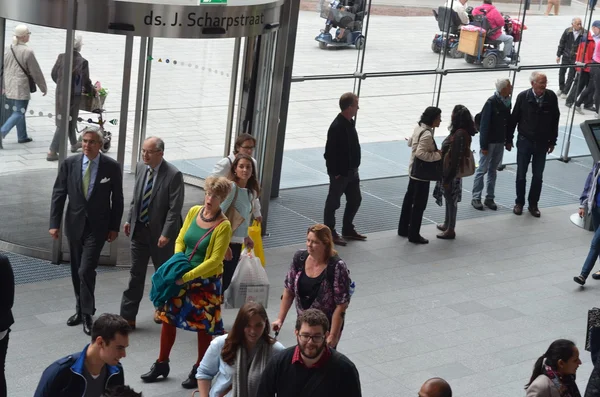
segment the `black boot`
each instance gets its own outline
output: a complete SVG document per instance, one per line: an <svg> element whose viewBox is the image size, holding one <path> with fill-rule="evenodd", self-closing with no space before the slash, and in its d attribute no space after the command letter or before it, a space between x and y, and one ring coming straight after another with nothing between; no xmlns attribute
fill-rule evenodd
<svg viewBox="0 0 600 397"><path fill-rule="evenodd" d="M196 378L197 368L198 370L198 365L194 365L191 371L186 380L182 382L182 387L186 388L187 389L194 389L198 387L198 383Z"/></svg>
<svg viewBox="0 0 600 397"><path fill-rule="evenodd" d="M141 379L145 382L150 383L156 381L158 377L162 376L166 379L170 371L169 360L164 362L160 362L156 361L152 366L149 372L145 373L146 374L141 375Z"/></svg>

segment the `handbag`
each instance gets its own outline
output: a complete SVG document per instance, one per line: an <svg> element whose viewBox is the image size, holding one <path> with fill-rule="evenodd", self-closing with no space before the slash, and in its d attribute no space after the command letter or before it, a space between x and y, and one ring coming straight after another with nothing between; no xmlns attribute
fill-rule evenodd
<svg viewBox="0 0 600 397"><path fill-rule="evenodd" d="M16 55L12 46L11 47L11 51L18 65L26 76L27 76L29 84L29 87L30 93L35 93L37 90L36 84L33 78L29 72L24 68L18 60Z"/></svg>
<svg viewBox="0 0 600 397"><path fill-rule="evenodd" d="M235 205L238 195L238 190L239 190L238 186L234 182L235 189L235 193L232 202L229 207L225 212L225 216L229 219L233 233L246 219L239 213L235 207Z"/></svg>
<svg viewBox="0 0 600 397"><path fill-rule="evenodd" d="M464 154L459 157L459 163L456 176L455 178L461 178L470 176L475 173L475 161L473 153L470 148L471 139L467 132L463 130L469 138L467 147L465 149L465 153L469 154ZM446 139L450 139L450 143L449 148L447 152L443 157L443 166L444 170L449 170L452 156L452 145L455 139L455 135L451 135Z"/></svg>
<svg viewBox="0 0 600 397"><path fill-rule="evenodd" d="M591 351L592 337L592 333L595 328L600 328L600 308L595 307L589 310L588 309L588 314L587 323L585 349L587 351Z"/></svg>
<svg viewBox="0 0 600 397"><path fill-rule="evenodd" d="M442 165L442 159L431 162L425 161L415 156L413 162L410 174L410 176L414 178L419 180L430 181L437 181L442 179L443 172ZM424 129L419 135L418 140L419 142L423 134L428 129ZM436 152L438 150L434 139L433 141Z"/></svg>

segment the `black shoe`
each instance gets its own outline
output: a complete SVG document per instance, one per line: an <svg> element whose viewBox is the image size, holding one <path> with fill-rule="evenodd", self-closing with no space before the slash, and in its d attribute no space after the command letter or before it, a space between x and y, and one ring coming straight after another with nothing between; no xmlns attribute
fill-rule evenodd
<svg viewBox="0 0 600 397"><path fill-rule="evenodd" d="M92 325L93 327L93 320L91 315L84 314L83 317L83 332L87 335L91 335Z"/></svg>
<svg viewBox="0 0 600 397"><path fill-rule="evenodd" d="M162 362L156 361L152 366L149 372L145 373L146 374L141 375L141 379L145 382L150 383L154 382L161 376L166 379L170 371L169 360L166 361Z"/></svg>
<svg viewBox="0 0 600 397"><path fill-rule="evenodd" d="M575 276L573 279L575 282L582 286L584 285L586 281L584 277L580 275L581 276Z"/></svg>
<svg viewBox="0 0 600 397"><path fill-rule="evenodd" d="M595 280L600 280L600 272L597 272L592 274L592 278Z"/></svg>
<svg viewBox="0 0 600 397"><path fill-rule="evenodd" d="M198 387L198 382L196 378L196 374L198 367L198 365L194 365L186 380L182 382L181 386L187 389L194 389Z"/></svg>
<svg viewBox="0 0 600 397"><path fill-rule="evenodd" d="M541 214L537 206L530 206L529 205L528 210L531 214L533 216L537 218L538 218L542 215Z"/></svg>
<svg viewBox="0 0 600 397"><path fill-rule="evenodd" d="M515 205L513 209L513 213L516 215L522 215L523 209L523 205L519 204L515 204Z"/></svg>
<svg viewBox="0 0 600 397"><path fill-rule="evenodd" d="M398 236L400 236L406 238L408 237L408 233L402 232L403 231L399 231L397 232Z"/></svg>
<svg viewBox="0 0 600 397"><path fill-rule="evenodd" d="M352 230L347 232L342 231L342 237L347 240L351 240L364 241L367 239L367 236L359 234L356 230Z"/></svg>
<svg viewBox="0 0 600 397"><path fill-rule="evenodd" d="M416 244L428 244L429 242L430 241L421 236L419 236L415 239L410 239L409 237L409 242Z"/></svg>
<svg viewBox="0 0 600 397"><path fill-rule="evenodd" d="M473 207L477 210L484 210L484 208L483 204L482 204L480 199L473 199L471 203Z"/></svg>
<svg viewBox="0 0 600 397"><path fill-rule="evenodd" d="M75 313L74 315L70 317L67 321L67 325L70 326L75 326L81 324L82 320L82 316L81 313Z"/></svg>
<svg viewBox="0 0 600 397"><path fill-rule="evenodd" d="M497 205L494 201L493 199L487 199L485 200L484 201L484 205L490 209L495 211L498 209Z"/></svg>
<svg viewBox="0 0 600 397"><path fill-rule="evenodd" d="M334 234L333 237L333 241L335 245L344 246L348 245L347 244L346 240L337 234Z"/></svg>
<svg viewBox="0 0 600 397"><path fill-rule="evenodd" d="M18 140L18 143L21 144L28 143L33 141L33 139L28 137L29 138L26 138L22 140Z"/></svg>

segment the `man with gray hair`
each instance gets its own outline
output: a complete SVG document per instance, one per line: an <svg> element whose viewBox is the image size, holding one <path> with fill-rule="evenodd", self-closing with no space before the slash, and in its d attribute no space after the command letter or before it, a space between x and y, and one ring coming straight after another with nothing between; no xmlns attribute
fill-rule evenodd
<svg viewBox="0 0 600 397"><path fill-rule="evenodd" d="M63 131L60 130L61 121L62 117L69 117L68 127L67 131L71 147L71 152L76 152L81 146L81 142L78 142L76 132L77 121L82 95L87 94L95 95L95 90L89 76L89 65L87 60L81 56L80 52L83 44L81 36L77 35L74 39L74 47L72 73L72 77L70 91L70 108L68 115L61 115L62 108L67 98L67 94L63 92L63 76L65 57L64 53L60 54L52 70L51 75L53 80L57 85L55 100L55 111L56 129L47 156L47 161L57 161L60 139L64 139Z"/></svg>
<svg viewBox="0 0 600 397"><path fill-rule="evenodd" d="M572 65L575 63L577 50L579 45L583 39L585 39L587 33L584 28L583 30L581 18L576 17L572 19L572 26L566 29L563 33L559 42L557 53L556 63L561 63L561 65ZM559 68L559 90L557 91L557 95L566 98L569 92L575 76L575 66ZM568 76L565 82L565 76L568 70Z"/></svg>
<svg viewBox="0 0 600 397"><path fill-rule="evenodd" d="M497 173L497 168L501 164L506 143L509 136L512 85L509 79L505 78L497 80L495 93L486 102L482 110L479 130L480 134L480 158L479 165L475 173L472 195L472 206L478 210L483 210L485 206L492 210L497 210L497 206L494 201L495 195L495 188ZM481 197L484 186L484 176L487 172L487 191L485 200L482 205Z"/></svg>
<svg viewBox="0 0 600 397"><path fill-rule="evenodd" d="M182 174L178 169L163 158L165 146L163 140L157 137L150 137L144 141L141 151L142 162L138 162L135 173L135 181L133 195L130 205L126 223L123 228L125 235L131 239L131 263L130 276L128 288L123 292L120 315L127 320L133 330L136 326L136 318L143 295L148 263L151 258L155 271L174 254L175 241L182 226L181 217L181 212L184 199L184 186ZM156 312L154 312L154 322L160 323Z"/></svg>
<svg viewBox="0 0 600 397"><path fill-rule="evenodd" d="M509 137L506 148L510 151L513 145L514 132L518 125L517 152L516 199L513 211L517 216L522 214L525 202L526 180L529 163L532 162L532 179L528 199L528 211L535 217L541 217L538 205L543 183L543 173L545 166L547 154L552 153L557 142L560 113L556 94L552 91L546 89L547 79L545 74L538 72L533 72L530 77L531 88L521 92L517 97L511 116L511 124L509 128Z"/></svg>

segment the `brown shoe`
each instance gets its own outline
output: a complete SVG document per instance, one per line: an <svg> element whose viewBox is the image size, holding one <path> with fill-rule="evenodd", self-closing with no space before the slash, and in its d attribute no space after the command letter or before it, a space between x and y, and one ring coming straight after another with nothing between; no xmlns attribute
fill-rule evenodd
<svg viewBox="0 0 600 397"><path fill-rule="evenodd" d="M439 239L447 240L451 240L455 239L456 235L454 231L450 231L447 230L435 236Z"/></svg>
<svg viewBox="0 0 600 397"><path fill-rule="evenodd" d="M154 315L154 319L153 319L156 324L162 324L162 321L159 316L159 311L157 310L155 310Z"/></svg>
<svg viewBox="0 0 600 397"><path fill-rule="evenodd" d="M127 320L127 322L130 327L132 331L136 329L136 323L135 321Z"/></svg>
<svg viewBox="0 0 600 397"><path fill-rule="evenodd" d="M537 218L538 218L542 215L541 214L537 206L533 207L534 206L530 206L529 208L528 206L528 210L531 214L533 216Z"/></svg>
<svg viewBox="0 0 600 397"><path fill-rule="evenodd" d="M523 205L519 204L515 204L515 206L513 208L513 213L516 215L522 215L523 209Z"/></svg>
<svg viewBox="0 0 600 397"><path fill-rule="evenodd" d="M334 235L333 236L333 241L335 245L344 246L348 245L347 244L346 240L337 234L336 234Z"/></svg>
<svg viewBox="0 0 600 397"><path fill-rule="evenodd" d="M437 223L436 228L439 230L443 232L445 232L447 230L447 226L444 224L438 224Z"/></svg>
<svg viewBox="0 0 600 397"><path fill-rule="evenodd" d="M367 238L367 236L359 234L356 230L351 230L353 231L344 232L343 230L342 235L343 239L352 240L365 241Z"/></svg>

